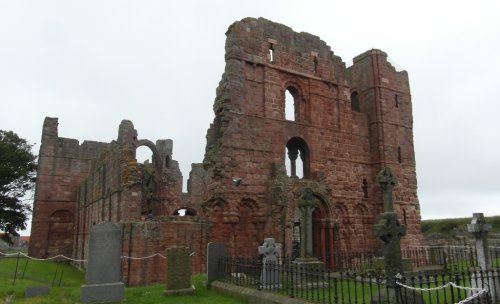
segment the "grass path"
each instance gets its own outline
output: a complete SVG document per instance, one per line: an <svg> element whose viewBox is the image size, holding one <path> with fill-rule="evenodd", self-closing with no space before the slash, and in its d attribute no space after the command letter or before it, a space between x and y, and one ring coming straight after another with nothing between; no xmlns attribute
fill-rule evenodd
<svg viewBox="0 0 500 304"><path fill-rule="evenodd" d="M22 258L19 259L15 258L0 258L0 303L4 303L7 298L11 298L11 303L28 303L47 304L52 303L69 304L79 303L80 291L80 287L84 282L84 273L66 263L59 263L48 261L35 261ZM198 304L220 304L245 303L236 299L218 294L211 290L207 290L205 286L205 276L201 274L193 275L193 283L195 286L195 291L193 295L185 296L165 296L163 293L164 285L160 284L138 287L127 287L125 290L125 299L122 303L156 304L159 303L171 304L175 303ZM24 293L27 286L46 285L50 286L50 294L29 298L25 298ZM17 275L13 275L16 273L16 263L17 265Z"/></svg>

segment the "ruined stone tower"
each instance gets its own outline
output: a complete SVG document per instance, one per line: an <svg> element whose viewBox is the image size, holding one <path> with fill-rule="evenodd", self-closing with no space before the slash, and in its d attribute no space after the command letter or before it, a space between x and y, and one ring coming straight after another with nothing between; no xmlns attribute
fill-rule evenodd
<svg viewBox="0 0 500 304"><path fill-rule="evenodd" d="M218 88L214 106L215 120L208 131L204 168L210 172L202 200L209 216L214 222L213 240L227 242L234 252L252 252L265 237L273 237L282 242L287 253L291 252L301 228L296 202L306 189L311 189L317 201L313 216L313 240L314 254L328 264L329 255L340 250L363 250L376 248L380 242L373 236L372 227L382 209L381 193L374 178L383 166L389 166L400 181L395 191L396 208L402 222L408 225L408 234L404 240L406 244L420 242L420 220L416 181L413 141L411 99L407 73L397 71L387 60L387 55L379 50L370 50L354 58L354 65L346 69L340 57L334 55L329 46L317 37L307 33L297 33L285 26L263 19L248 18L232 24L227 33L226 48L226 68ZM294 99L287 103L286 94Z"/></svg>
<svg viewBox="0 0 500 304"><path fill-rule="evenodd" d="M211 241L225 242L229 254L253 256L264 238L271 237L283 245L282 253L291 257L302 246L299 234L305 229L298 212L305 196L309 197L312 223L309 233L313 255L323 261L327 267L333 267L333 256L337 253L376 249L381 245L372 232L382 208L381 192L375 178L382 167L389 166L399 182L394 190L394 206L401 222L407 226L409 232L402 240L403 245L421 243L419 210L414 153L411 98L407 72L397 71L387 60L387 55L379 50L370 50L354 58L352 66L348 68L324 41L308 33L297 33L288 27L263 19L246 18L231 25L226 34L226 67L217 91L214 106L215 117L207 133L207 144L203 163L193 164L188 181L188 193L182 193L182 179L177 162L172 159L172 142L168 140L140 140L131 122L124 120L120 125L117 140L107 143L85 141L80 145L77 140L57 137L57 118L47 118L43 128L30 248L31 256L46 257L61 253L85 260L89 227L103 221L121 223L123 256L148 256L176 245L187 246L194 252L193 270L204 270L206 244ZM163 259L123 262L124 281L131 285L162 281L165 268ZM135 150L140 146L148 146L154 154L152 164L137 164ZM187 216L177 214L182 208Z"/></svg>

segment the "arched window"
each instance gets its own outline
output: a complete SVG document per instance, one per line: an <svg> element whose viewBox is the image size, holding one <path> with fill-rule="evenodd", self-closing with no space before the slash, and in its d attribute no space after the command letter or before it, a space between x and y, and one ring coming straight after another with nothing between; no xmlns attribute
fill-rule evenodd
<svg viewBox="0 0 500 304"><path fill-rule="evenodd" d="M361 111L360 108L358 93L357 91L353 91L351 94L351 109L354 111L359 112Z"/></svg>
<svg viewBox="0 0 500 304"><path fill-rule="evenodd" d="M145 146L138 146L136 150L136 158L138 163L145 163L146 161L151 164L153 163L153 152L149 147Z"/></svg>
<svg viewBox="0 0 500 304"><path fill-rule="evenodd" d="M297 114L296 108L298 105L296 98L297 94L297 90L293 87L288 87L285 91L285 119L288 120L292 121L296 121L296 112Z"/></svg>
<svg viewBox="0 0 500 304"><path fill-rule="evenodd" d="M180 208L174 211L173 215L178 216L195 216L197 215L195 210L191 208L185 207L181 208Z"/></svg>
<svg viewBox="0 0 500 304"><path fill-rule="evenodd" d="M285 157L286 161L287 175L292 177L305 178L309 178L309 150L306 142L302 139L297 137L292 137L288 142L286 146L286 153Z"/></svg>

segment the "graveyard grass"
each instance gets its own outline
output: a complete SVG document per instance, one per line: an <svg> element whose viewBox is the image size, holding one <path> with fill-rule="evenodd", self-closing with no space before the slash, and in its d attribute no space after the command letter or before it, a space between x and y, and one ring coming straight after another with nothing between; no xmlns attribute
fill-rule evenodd
<svg viewBox="0 0 500 304"><path fill-rule="evenodd" d="M3 303L10 295L15 294L11 303L73 303L78 303L80 295L80 287L84 282L84 275L81 271L67 263L58 263L47 261L37 261L20 258L17 267L17 277L13 286L17 258L0 258L0 303ZM142 303L146 304L153 303L164 303L168 304L179 303L193 304L200 303L215 303L219 304L240 303L245 303L233 298L226 296L220 295L211 290L207 290L205 286L205 276L201 274L193 275L193 283L196 289L194 295L182 296L165 296L163 292L165 288L165 284L158 284L140 287L130 287L125 289L125 296L126 300L122 303ZM25 298L23 293L28 286L47 285L51 286L49 294L41 296Z"/></svg>

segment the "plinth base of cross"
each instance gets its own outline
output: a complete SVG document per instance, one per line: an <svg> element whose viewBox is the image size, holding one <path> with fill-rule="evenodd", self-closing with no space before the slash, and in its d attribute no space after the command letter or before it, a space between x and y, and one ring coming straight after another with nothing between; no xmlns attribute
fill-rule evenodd
<svg viewBox="0 0 500 304"><path fill-rule="evenodd" d="M313 257L307 258L298 258L293 261L292 264L294 268L294 276L293 274L294 285L301 288L312 287L316 287L316 288L329 285L324 279L324 263L318 259Z"/></svg>

